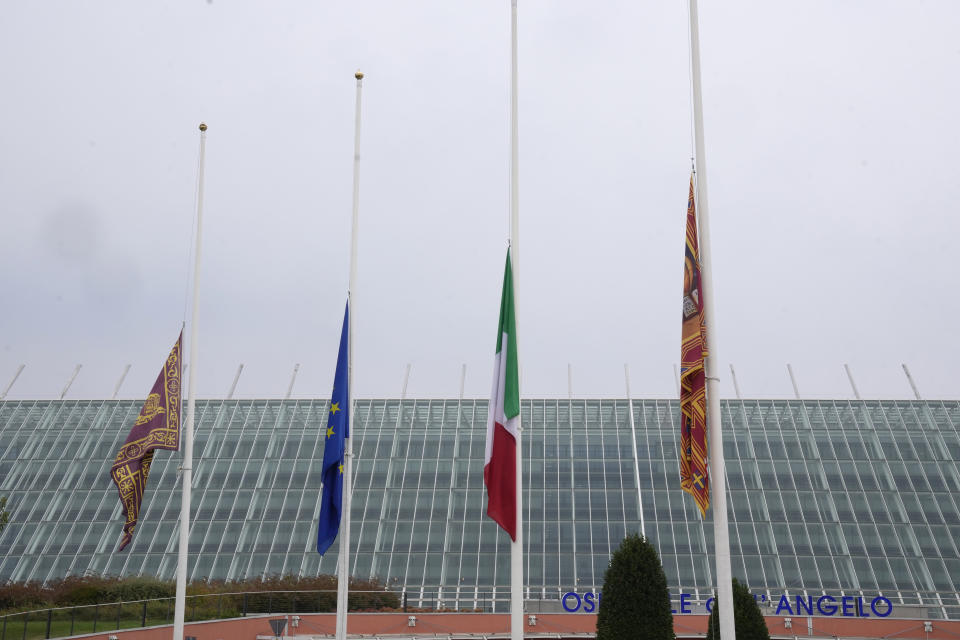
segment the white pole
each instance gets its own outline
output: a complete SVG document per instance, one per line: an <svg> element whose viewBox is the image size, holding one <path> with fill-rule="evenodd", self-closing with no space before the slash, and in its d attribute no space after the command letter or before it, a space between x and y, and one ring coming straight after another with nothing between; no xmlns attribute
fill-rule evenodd
<svg viewBox="0 0 960 640"><path fill-rule="evenodd" d="M184 640L185 595L187 575L188 549L190 522L190 503L192 484L193 429L194 425L198 350L198 329L199 271L201 256L202 234L202 219L204 196L204 180L205 146L207 125L203 123L199 124L200 133L200 149L197 200L197 223L194 268L193 297L191 325L189 367L191 372L188 385L187 410L183 433L183 449L181 485L182 501L178 557L173 640Z"/></svg>
<svg viewBox="0 0 960 640"><path fill-rule="evenodd" d="M123 372L116 385L111 399L115 400L117 397L120 389L128 373L131 368L131 364L127 364Z"/></svg>
<svg viewBox="0 0 960 640"><path fill-rule="evenodd" d="M512 265L512 270L515 301L518 296L519 268L519 153L518 128L518 27L517 23L518 7L517 0L511 0L511 140L510 207L510 230Z"/></svg>
<svg viewBox="0 0 960 640"><path fill-rule="evenodd" d="M293 369L292 375L285 398L286 399L291 399L292 393L297 375L300 367L300 363L296 363Z"/></svg>
<svg viewBox="0 0 960 640"><path fill-rule="evenodd" d="M227 399L232 399L244 366L242 362L238 367L238 368L230 388L227 395Z"/></svg>
<svg viewBox="0 0 960 640"><path fill-rule="evenodd" d="M353 380L354 357L353 353L356 301L357 261L359 206L359 184L362 84L363 74L358 70L355 74L356 85L355 135L350 264L349 288L348 345L348 405L350 409L349 415L348 436L345 441L345 468L343 486L343 522L339 532L340 540L338 563L338 587L336 629L336 639L345 640L347 636L347 624L350 528L352 495L352 445L355 408L352 399L354 395Z"/></svg>
<svg viewBox="0 0 960 640"><path fill-rule="evenodd" d="M797 400L801 399L797 383L791 364L787 363L787 368L794 392Z"/></svg>
<svg viewBox="0 0 960 640"><path fill-rule="evenodd" d="M518 27L517 19L518 9L517 0L511 0L511 163L510 196L510 228L512 271L515 305L515 323L519 325L519 203L518 80ZM523 526L522 445L522 409L518 419L518 426L516 444L516 520L517 524L516 539L511 542L511 640L523 640Z"/></svg>
<svg viewBox="0 0 960 640"><path fill-rule="evenodd" d="M625 362L624 367L626 390L628 403L629 423L630 428L635 472L635 479L637 491L638 505L638 511L640 519L641 534L645 536L645 522L642 504L642 490L640 485L639 464L638 453L636 439L636 432L631 393L630 388L630 379L628 366Z"/></svg>
<svg viewBox="0 0 960 640"><path fill-rule="evenodd" d="M10 390L21 374L25 367L25 364L20 364L16 372L11 381L0 396L0 400L5 399Z"/></svg>
<svg viewBox="0 0 960 640"><path fill-rule="evenodd" d="M696 205L699 223L699 245L702 270L701 279L705 301L704 308L708 353L705 364L708 409L707 413L712 501L714 524L720 632L721 640L735 640L735 628L733 615L732 578L725 478L725 464L723 452L718 370L718 345L712 274L707 178L703 124L697 0L690 0L691 58L693 93L696 158L697 193Z"/></svg>
<svg viewBox="0 0 960 640"><path fill-rule="evenodd" d="M408 383L411 370L411 364L407 363L405 368L405 372L403 378L401 393L401 401L406 399Z"/></svg>
<svg viewBox="0 0 960 640"><path fill-rule="evenodd" d="M856 385L850 368L848 364L844 364L844 368L852 388L856 400L861 400L861 397Z"/></svg>
<svg viewBox="0 0 960 640"><path fill-rule="evenodd" d="M902 363L902 368L905 374L912 389L917 400L922 400L920 393L914 381L906 364Z"/></svg>
<svg viewBox="0 0 960 640"><path fill-rule="evenodd" d="M673 368L675 376L675 382L678 398L681 394L681 386L678 367L676 363L674 363Z"/></svg>
<svg viewBox="0 0 960 640"><path fill-rule="evenodd" d="M60 400L63 400L65 396L69 390L82 367L82 364L77 364L70 378L66 384L60 395Z"/></svg>
<svg viewBox="0 0 960 640"><path fill-rule="evenodd" d="M731 377L735 391L737 399L742 399L741 392L737 380L734 367L731 362L730 367Z"/></svg>

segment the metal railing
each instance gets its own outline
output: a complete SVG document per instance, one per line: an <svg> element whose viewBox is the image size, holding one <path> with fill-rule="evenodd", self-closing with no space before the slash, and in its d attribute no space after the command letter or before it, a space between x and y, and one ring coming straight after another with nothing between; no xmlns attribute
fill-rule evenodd
<svg viewBox="0 0 960 640"><path fill-rule="evenodd" d="M174 597L51 608L0 615L0 640L30 640L67 637L75 635L172 624L174 612ZM268 591L186 595L185 622L191 622L278 613L309 613L332 612L336 610L336 590L316 591ZM398 608L402 600L396 592L380 591L350 591L349 606L351 610L372 611Z"/></svg>
<svg viewBox="0 0 960 640"><path fill-rule="evenodd" d="M799 596L807 605L810 601L815 603L821 595L831 596L842 610L844 596L860 601L859 606L869 607L872 599L877 596L884 596L890 603L892 617L907 618L960 620L960 593L948 592L911 592L852 590L842 591L838 589L819 592L809 592L787 589L779 590L752 590L764 616L776 615L780 598L785 596L792 609L797 607L796 600ZM505 613L509 611L510 601L509 586L491 587L455 586L396 587L404 606L425 611L471 611ZM597 612L598 602L595 596L603 589L598 585L590 586L581 584L574 588L528 586L524 593L525 611L532 613ZM679 614L707 614L707 602L713 595L709 589L688 588L670 592L672 607ZM584 601L578 604L577 597L567 594L577 594L581 597L591 592L594 597L590 602ZM881 613L886 614L887 605L880 604ZM789 610L781 615L801 615ZM812 616L824 615L815 609Z"/></svg>

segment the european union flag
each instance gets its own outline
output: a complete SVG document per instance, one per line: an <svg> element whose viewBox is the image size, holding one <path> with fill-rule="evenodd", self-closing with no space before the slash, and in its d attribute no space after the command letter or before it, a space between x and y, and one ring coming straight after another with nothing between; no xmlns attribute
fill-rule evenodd
<svg viewBox="0 0 960 640"><path fill-rule="evenodd" d="M343 501L343 482L345 450L345 439L349 437L348 429L349 418L348 361L349 302L345 312L326 432L322 476L323 480L317 542L317 550L322 556L332 544L338 533L340 525Z"/></svg>

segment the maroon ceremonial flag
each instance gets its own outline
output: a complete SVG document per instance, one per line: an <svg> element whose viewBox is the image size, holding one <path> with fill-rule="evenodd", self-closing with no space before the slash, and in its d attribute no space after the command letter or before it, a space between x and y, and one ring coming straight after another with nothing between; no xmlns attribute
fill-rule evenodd
<svg viewBox="0 0 960 640"><path fill-rule="evenodd" d="M703 294L702 290L693 181L691 177L686 224L683 299L683 310L680 383L681 435L680 473L682 490L692 494L703 518L710 503L710 492L707 459L706 404L704 357L708 356L705 326Z"/></svg>
<svg viewBox="0 0 960 640"><path fill-rule="evenodd" d="M181 350L182 336L181 332L136 421L124 444L119 451L111 469L111 478L117 486L126 517L123 529L124 535L118 550L123 550L130 542L138 520L140 507L155 449L177 450L179 446L181 403Z"/></svg>

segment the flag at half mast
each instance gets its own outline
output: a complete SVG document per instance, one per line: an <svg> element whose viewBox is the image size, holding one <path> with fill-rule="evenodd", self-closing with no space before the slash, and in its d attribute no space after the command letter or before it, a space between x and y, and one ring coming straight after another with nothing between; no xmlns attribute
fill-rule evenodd
<svg viewBox="0 0 960 640"><path fill-rule="evenodd" d="M149 394L133 427L116 457L111 469L111 478L117 487L125 515L122 539L118 551L122 550L129 544L138 521L140 508L155 449L178 450L179 444L181 409L181 352L182 336L181 332Z"/></svg>
<svg viewBox="0 0 960 640"><path fill-rule="evenodd" d="M686 223L683 293L683 310L680 378L681 436L680 472L682 490L692 494L703 518L710 503L710 491L707 461L706 398L704 359L708 354L705 325L704 306L697 229L693 176L691 176Z"/></svg>
<svg viewBox="0 0 960 640"><path fill-rule="evenodd" d="M322 470L322 481L321 504L318 527L317 551L322 555L327 551L334 541L339 531L343 507L343 497L345 450L346 439L349 438L349 407L348 371L349 301L344 316L333 388L327 422Z"/></svg>
<svg viewBox="0 0 960 640"><path fill-rule="evenodd" d="M484 481L488 496L487 515L495 521L516 541L517 537L517 442L520 420L519 384L515 311L510 253L508 248L503 284L492 392L488 411L484 474Z"/></svg>

